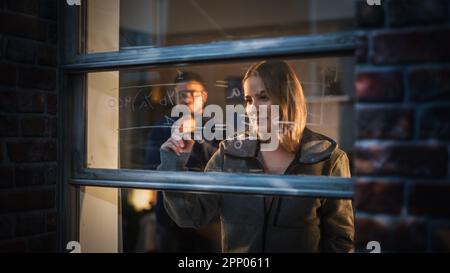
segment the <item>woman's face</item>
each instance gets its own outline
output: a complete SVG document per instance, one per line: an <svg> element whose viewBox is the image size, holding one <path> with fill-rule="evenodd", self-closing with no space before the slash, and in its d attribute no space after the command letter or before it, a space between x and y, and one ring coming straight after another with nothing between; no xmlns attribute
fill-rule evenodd
<svg viewBox="0 0 450 273"><path fill-rule="evenodd" d="M272 102L265 88L265 86L262 80L259 76L252 76L244 81L244 89L246 108L246 112L250 120L251 126L256 126L258 135L264 139L263 134L270 132L271 124L271 108ZM264 127L264 123L260 123L261 120L266 120ZM267 106L262 108L259 106Z"/></svg>

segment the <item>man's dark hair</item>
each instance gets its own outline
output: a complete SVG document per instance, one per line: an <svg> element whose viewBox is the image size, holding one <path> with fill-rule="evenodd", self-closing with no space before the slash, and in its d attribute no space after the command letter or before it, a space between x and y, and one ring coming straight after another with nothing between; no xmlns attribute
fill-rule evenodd
<svg viewBox="0 0 450 273"><path fill-rule="evenodd" d="M206 87L203 78L198 74L194 72L183 71L179 71L174 81L175 84L182 82L195 81L200 83L206 91Z"/></svg>

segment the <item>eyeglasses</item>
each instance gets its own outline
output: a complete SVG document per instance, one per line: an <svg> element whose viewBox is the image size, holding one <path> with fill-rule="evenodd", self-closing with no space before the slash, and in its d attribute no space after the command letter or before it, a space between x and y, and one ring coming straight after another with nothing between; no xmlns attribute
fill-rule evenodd
<svg viewBox="0 0 450 273"><path fill-rule="evenodd" d="M188 96L193 97L198 97L203 95L205 91L203 90L179 90L181 91L177 91L176 94L177 97L183 99L187 98Z"/></svg>

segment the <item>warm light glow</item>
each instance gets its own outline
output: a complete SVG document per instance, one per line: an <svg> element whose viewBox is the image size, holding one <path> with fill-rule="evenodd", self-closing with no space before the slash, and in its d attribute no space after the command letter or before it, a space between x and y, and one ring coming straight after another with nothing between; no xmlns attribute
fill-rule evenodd
<svg viewBox="0 0 450 273"><path fill-rule="evenodd" d="M150 209L156 204L156 191L147 190L133 189L128 191L128 204L132 206L133 206L134 210L137 211L149 210Z"/></svg>

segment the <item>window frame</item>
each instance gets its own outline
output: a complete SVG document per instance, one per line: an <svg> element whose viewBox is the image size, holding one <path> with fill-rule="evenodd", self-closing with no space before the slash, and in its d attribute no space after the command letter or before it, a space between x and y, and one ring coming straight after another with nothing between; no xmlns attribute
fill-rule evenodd
<svg viewBox="0 0 450 273"><path fill-rule="evenodd" d="M142 66L154 66L164 64L232 60L242 60L259 57L306 56L347 55L354 50L354 32L343 32L315 35L242 40L190 45L181 45L157 48L141 47L114 52L77 55L73 45L79 43L76 32L72 31L65 43L63 70L65 85L63 89L67 99L65 112L72 113L71 117L63 117L71 129L72 140L67 143L72 155L71 162L85 162L86 149L85 128L86 121L85 112L85 89L86 81L84 73ZM255 174L242 174L236 175L214 173L214 185L208 185L208 175L204 174L200 176L188 173L122 169L114 170L85 168L85 164L70 164L72 168L70 183L76 185L105 186L127 188L146 188L166 190L193 190L219 192L240 192ZM248 184L249 189L244 190L245 193L290 195L318 197L352 198L352 190L346 182L350 179L335 177L297 177L295 183L287 176L271 176L257 178L265 185L261 187ZM80 19L80 7L66 6L64 21L65 31L78 26ZM275 178L288 180L289 188L281 190L271 184L270 179ZM191 184L184 186L180 184L176 187L169 185L168 181L177 181L181 179ZM311 189L310 180L320 188L329 188L329 192L321 190L315 191ZM231 178L238 183L226 182ZM147 187L141 183L147 183ZM306 188L303 193L302 187Z"/></svg>
<svg viewBox="0 0 450 273"><path fill-rule="evenodd" d="M60 219L60 227L63 231L58 239L61 250L65 250L65 243L79 239L80 203L80 191L83 186L185 191L194 192L206 192L307 197L339 198L352 199L354 194L352 178L313 176L281 176L250 174L166 172L150 170L117 169L113 170L87 168L84 163L86 159L86 136L85 132L86 118L86 83L87 73L141 67L151 67L181 63L192 63L247 60L252 58L271 57L307 57L350 56L354 55L355 45L355 31L350 31L322 34L227 41L202 44L180 45L156 48L148 47L135 47L115 52L79 54L79 49L83 47L79 38L79 27L85 23L80 16L86 6L86 0L82 0L82 6L68 6L65 1L58 2L59 16L59 34L62 38L62 49L60 53L61 67L59 77L60 98L59 103L58 141L59 145L58 157L62 165L60 175L61 180L59 204L64 217ZM288 185L282 188L272 182L274 178Z"/></svg>

